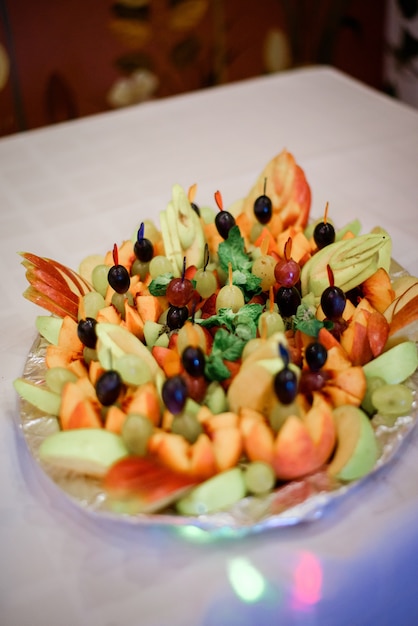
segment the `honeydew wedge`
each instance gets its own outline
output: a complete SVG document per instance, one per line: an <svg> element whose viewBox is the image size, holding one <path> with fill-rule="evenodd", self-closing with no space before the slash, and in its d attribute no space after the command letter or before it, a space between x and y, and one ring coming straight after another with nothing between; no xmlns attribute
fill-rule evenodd
<svg viewBox="0 0 418 626"><path fill-rule="evenodd" d="M161 345L157 343L164 330L164 325L150 320L146 320L144 324L144 334L145 342L148 348L150 348L155 345Z"/></svg>
<svg viewBox="0 0 418 626"><path fill-rule="evenodd" d="M96 349L99 361L103 368L107 369L111 369L116 361L125 355L130 354L139 356L149 368L152 378L162 373L162 371L157 362L148 349L138 338L123 327L108 323L98 323L95 328L98 340Z"/></svg>
<svg viewBox="0 0 418 626"><path fill-rule="evenodd" d="M175 275L181 276L183 264L183 258L186 257L188 265L202 266L204 261L205 237L203 229L199 218L190 203L185 192L181 186L177 184L172 187L172 198L165 210L160 213L160 217L161 229L166 255L171 261Z"/></svg>
<svg viewBox="0 0 418 626"><path fill-rule="evenodd" d="M378 458L379 450L374 431L368 416L360 409L352 405L343 405L333 410L337 436L337 447L333 458L328 467L328 474L344 482L357 480L367 475L374 467Z"/></svg>
<svg viewBox="0 0 418 626"><path fill-rule="evenodd" d="M234 467L210 478L193 489L176 503L176 509L179 514L189 516L204 515L228 508L243 498L246 494L246 485L244 476L242 471L239 467Z"/></svg>
<svg viewBox="0 0 418 626"><path fill-rule="evenodd" d="M331 266L336 284L346 292L357 286L374 274L380 266L389 271L391 248L391 238L385 231L379 230L379 232L374 232L349 239L337 241L325 247L312 256L302 269L301 275L302 293L313 292L316 299L320 299L322 293L329 284L327 266Z"/></svg>
<svg viewBox="0 0 418 626"><path fill-rule="evenodd" d="M120 436L104 429L86 428L88 429L76 429L57 432L44 439L39 449L39 456L40 460L69 471L98 478L103 477L114 463L128 455L128 451Z"/></svg>
<svg viewBox="0 0 418 626"><path fill-rule="evenodd" d="M15 389L21 398L25 400L45 414L57 416L59 413L61 402L61 396L54 392L33 382L26 380L23 378L17 378L13 384Z"/></svg>
<svg viewBox="0 0 418 626"><path fill-rule="evenodd" d="M40 335L44 338L50 343L54 345L58 345L59 336L63 322L63 318L47 315L49 316L42 316L37 316L35 321L36 327Z"/></svg>
<svg viewBox="0 0 418 626"><path fill-rule="evenodd" d="M388 384L397 384L404 381L415 372L418 366L418 357L416 344L412 341L405 341L394 346L363 366L363 370L367 379L374 378L381 378Z"/></svg>

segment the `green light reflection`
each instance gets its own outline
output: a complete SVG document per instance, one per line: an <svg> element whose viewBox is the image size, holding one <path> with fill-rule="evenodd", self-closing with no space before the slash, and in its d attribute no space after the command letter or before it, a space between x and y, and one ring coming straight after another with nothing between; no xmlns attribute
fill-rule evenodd
<svg viewBox="0 0 418 626"><path fill-rule="evenodd" d="M260 600L266 592L266 582L264 577L259 570L255 568L247 558L242 557L238 557L231 560L228 564L228 577L231 585L238 597L243 601L247 603L254 603Z"/></svg>

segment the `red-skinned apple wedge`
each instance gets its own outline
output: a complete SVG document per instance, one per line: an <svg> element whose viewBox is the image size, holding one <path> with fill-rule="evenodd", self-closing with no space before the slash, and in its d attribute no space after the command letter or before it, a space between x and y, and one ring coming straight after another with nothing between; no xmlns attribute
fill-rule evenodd
<svg viewBox="0 0 418 626"><path fill-rule="evenodd" d="M196 479L177 473L162 465L153 459L135 456L122 459L112 465L104 477L103 482L103 487L115 504L119 502L121 508L126 507L131 512L153 513L167 506L184 494L197 483Z"/></svg>

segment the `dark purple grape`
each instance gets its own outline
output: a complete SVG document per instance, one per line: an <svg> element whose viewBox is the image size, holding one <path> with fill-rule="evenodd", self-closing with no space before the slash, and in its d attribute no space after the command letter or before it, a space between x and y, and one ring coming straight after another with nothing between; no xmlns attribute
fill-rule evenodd
<svg viewBox="0 0 418 626"><path fill-rule="evenodd" d="M271 220L272 214L272 203L270 198L266 195L262 194L255 200L254 205L254 213L257 220L262 224L267 224Z"/></svg>
<svg viewBox="0 0 418 626"><path fill-rule="evenodd" d="M182 356L182 361L184 368L189 375L196 377L203 376L205 369L205 365L206 361L204 351L198 346L189 346L184 349Z"/></svg>
<svg viewBox="0 0 418 626"><path fill-rule="evenodd" d="M145 263L149 262L153 257L153 244L149 239L143 238L136 241L134 245L134 252L138 260Z"/></svg>
<svg viewBox="0 0 418 626"><path fill-rule="evenodd" d="M130 278L129 273L126 268L122 265L117 264L111 267L108 273L108 279L109 285L113 288L116 293L122 294L127 292L130 286Z"/></svg>
<svg viewBox="0 0 418 626"><path fill-rule="evenodd" d="M296 373L293 370L286 366L275 375L274 380L274 390L279 401L283 404L291 404L294 400L298 391L298 381Z"/></svg>
<svg viewBox="0 0 418 626"><path fill-rule="evenodd" d="M184 325L187 320L189 316L189 312L187 306L181 306L179 307L175 306L170 306L167 313L167 317L166 321L168 326L171 330L179 329Z"/></svg>
<svg viewBox="0 0 418 626"><path fill-rule="evenodd" d="M178 414L182 412L188 396L187 386L181 375L176 375L165 380L162 387L162 398L165 405L170 412L174 414Z"/></svg>
<svg viewBox="0 0 418 626"><path fill-rule="evenodd" d="M335 241L335 230L333 226L330 222L319 222L315 227L314 231L313 236L315 243L319 249L321 249Z"/></svg>
<svg viewBox="0 0 418 626"><path fill-rule="evenodd" d="M233 215L229 212L224 210L221 210L216 214L215 219L215 224L218 232L223 239L227 239L229 231L236 224L235 219Z"/></svg>
<svg viewBox="0 0 418 626"><path fill-rule="evenodd" d="M134 252L138 260L145 263L149 262L153 257L153 253L154 251L152 242L144 236L144 229L145 231L144 223L142 222L138 231L137 236L137 240L134 245Z"/></svg>
<svg viewBox="0 0 418 626"><path fill-rule="evenodd" d="M97 322L94 318L86 317L85 319L81 319L78 323L77 329L77 333L78 337L83 344L87 347L93 349L96 347L97 339L96 331L95 329Z"/></svg>
<svg viewBox="0 0 418 626"><path fill-rule="evenodd" d="M115 403L119 396L122 386L122 380L118 372L114 370L108 370L101 374L96 383L96 394L100 403L105 406L109 406Z"/></svg>
<svg viewBox="0 0 418 626"><path fill-rule="evenodd" d="M297 288L293 286L287 287L282 286L278 289L275 300L279 310L281 317L289 317L295 314L299 305L301 304L301 298L300 293Z"/></svg>
<svg viewBox="0 0 418 626"><path fill-rule="evenodd" d="M327 350L324 345L319 342L313 342L307 346L305 350L305 357L307 364L311 371L317 372L322 368L325 363L327 359Z"/></svg>
<svg viewBox="0 0 418 626"><path fill-rule="evenodd" d="M326 318L333 321L338 319L342 316L346 303L346 297L342 289L334 285L326 288L321 295L321 306Z"/></svg>

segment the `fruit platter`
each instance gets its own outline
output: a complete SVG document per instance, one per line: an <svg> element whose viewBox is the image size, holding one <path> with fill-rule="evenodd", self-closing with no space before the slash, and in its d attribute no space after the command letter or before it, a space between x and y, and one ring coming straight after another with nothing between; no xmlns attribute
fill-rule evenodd
<svg viewBox="0 0 418 626"><path fill-rule="evenodd" d="M128 238L82 260L76 272L54 260L22 251L28 286L23 296L45 310L36 319L37 335L21 377L13 382L20 399L20 426L31 453L56 488L89 512L137 524L190 525L210 530L249 532L317 519L329 504L394 460L417 418L418 279L404 271L392 258L391 235L379 226L364 235L357 219L338 229L332 220L332 207L325 206L323 216L311 217L311 190L304 172L290 152L284 150L268 162L247 194L225 209L221 191L215 191L213 206L199 206L197 185L186 190L175 183L157 223L144 218Z"/></svg>

